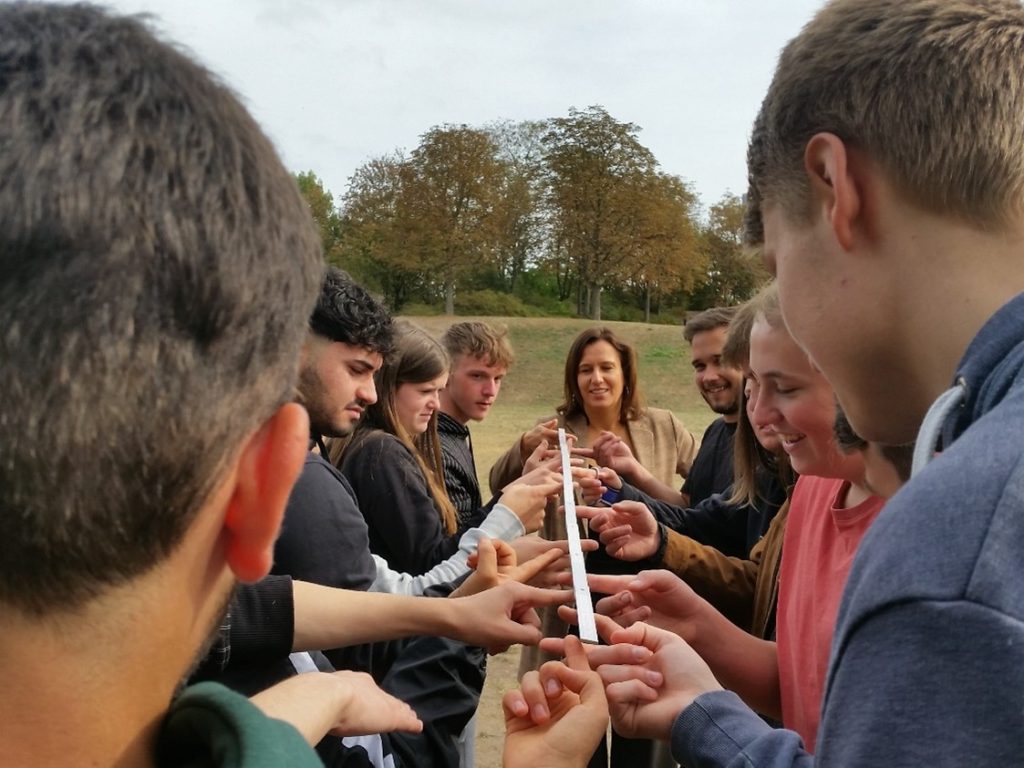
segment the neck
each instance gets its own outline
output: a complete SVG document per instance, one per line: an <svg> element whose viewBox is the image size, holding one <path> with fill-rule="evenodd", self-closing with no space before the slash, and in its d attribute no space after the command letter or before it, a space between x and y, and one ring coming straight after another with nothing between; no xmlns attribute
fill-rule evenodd
<svg viewBox="0 0 1024 768"><path fill-rule="evenodd" d="M4 695L0 697L0 721L3 725L3 756L5 764L29 767L67 764L70 755L76 765L152 766L154 741L177 687L219 621L235 578L226 563L223 517L234 486L226 482L211 494L210 507L199 511L188 532L166 559L121 585L109 588L76 611L51 612L40 618L26 616L0 604L0 680L4 680Z"/></svg>
<svg viewBox="0 0 1024 768"><path fill-rule="evenodd" d="M64 764L72 754L78 765L145 766L153 764L154 741L179 676L189 663L182 658L183 638L171 626L157 636L152 627L161 620L150 613L127 616L122 612L114 617L101 615L105 609L119 610L101 598L82 613L56 620L35 621L4 610L4 628L0 638L0 679L4 680L5 695L0 698L0 720L3 724L5 761L21 766L44 766Z"/></svg>
<svg viewBox="0 0 1024 768"><path fill-rule="evenodd" d="M893 237L892 250L905 254L906 266L901 266L904 259L894 260L889 269L890 283L899 293L894 303L892 329L899 342L897 356L892 362L893 378L907 394L906 414L911 412L915 428L934 399L951 385L957 366L971 341L990 317L1004 304L1024 290L1024 273L1020 268L1020 254L1024 244L1024 227L1009 227L995 231L988 231L951 219L914 211L908 212L905 207L889 214L912 220L902 237Z"/></svg>
<svg viewBox="0 0 1024 768"><path fill-rule="evenodd" d="M441 391L440 400L441 405L440 412L465 427L469 425L469 418L456 405L452 400L447 391L442 389Z"/></svg>
<svg viewBox="0 0 1024 768"><path fill-rule="evenodd" d="M620 407L617 403L614 407L588 409L586 412L588 423L590 428L595 430L616 431L620 425Z"/></svg>
<svg viewBox="0 0 1024 768"><path fill-rule="evenodd" d="M738 423L738 410L730 413L720 415L725 423L733 424Z"/></svg>

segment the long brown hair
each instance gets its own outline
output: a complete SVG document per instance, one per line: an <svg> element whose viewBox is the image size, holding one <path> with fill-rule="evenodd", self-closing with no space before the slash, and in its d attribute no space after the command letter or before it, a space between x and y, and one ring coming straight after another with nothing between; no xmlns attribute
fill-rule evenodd
<svg viewBox="0 0 1024 768"><path fill-rule="evenodd" d="M637 356L634 348L622 340L608 327L598 326L585 329L576 338L570 348L566 361L564 372L564 402L556 408L557 413L568 419L581 414L586 417L578 381L578 369L585 350L588 346L599 341L606 341L618 352L623 373L624 385L620 408L619 419L622 424L639 418L645 411L644 400L639 390L637 372Z"/></svg>
<svg viewBox="0 0 1024 768"><path fill-rule="evenodd" d="M783 487L789 489L796 480L784 451L773 455L757 441L756 432L747 415L745 385L738 399L738 419L733 451L734 479L729 504L757 506L759 498L757 474L767 471L776 473ZM730 324L722 356L723 363L745 370L749 370L750 332L759 315L768 318L769 323L782 322L774 283L770 283L754 297L739 307Z"/></svg>
<svg viewBox="0 0 1024 768"><path fill-rule="evenodd" d="M395 400L399 385L410 383L414 384L430 381L449 371L449 359L444 347L420 328L404 320L397 320L395 324L395 349L374 376L378 397L377 402L367 407L347 445L331 455L332 462L339 465L346 451L375 429L383 430L397 437L413 454L427 482L428 488L446 531L450 535L457 531L457 514L445 488L441 449L437 428L437 412L434 413L424 433L413 438L399 421Z"/></svg>

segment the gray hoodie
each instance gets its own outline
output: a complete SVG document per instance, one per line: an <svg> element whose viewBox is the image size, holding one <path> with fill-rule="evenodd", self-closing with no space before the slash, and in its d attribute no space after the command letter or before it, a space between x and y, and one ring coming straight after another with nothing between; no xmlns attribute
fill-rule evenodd
<svg viewBox="0 0 1024 768"><path fill-rule="evenodd" d="M849 576L833 642L816 759L803 751L797 735L769 728L729 692L706 693L680 714L672 730L674 757L687 765L758 766L823 765L850 766L906 766L1021 765L1024 759L1024 293L1001 308L983 327L966 351L955 377L961 394L939 426L939 454L889 502L863 541Z"/></svg>

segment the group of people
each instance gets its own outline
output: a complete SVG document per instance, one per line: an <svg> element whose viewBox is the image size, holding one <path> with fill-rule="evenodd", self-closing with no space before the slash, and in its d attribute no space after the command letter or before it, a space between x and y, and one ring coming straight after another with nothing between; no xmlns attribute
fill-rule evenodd
<svg viewBox="0 0 1024 768"><path fill-rule="evenodd" d="M1024 422L1024 159L1024 7L1016 0L830 0L784 51L749 138L746 236L776 279L747 304L694 317L685 329L698 388L717 418L699 442L670 412L644 406L635 348L604 327L581 332L567 354L563 403L515 441L490 472L493 499L483 502L468 425L488 415L513 358L506 338L484 323L455 323L440 341L398 320L343 272L324 268L318 236L292 178L234 94L141 22L92 7L20 3L0 5L0 391L0 659L4 765L471 765L472 725L488 652L523 642L549 655L528 661L519 688L504 696L506 767L597 765L607 728L634 741L611 746L613 764L641 765L661 758L639 739L663 742L681 765L1013 764L1024 751L1020 677L1024 603L1017 559L1024 541L1021 426ZM547 588L565 582L566 544L555 507L563 470L552 449L559 426L575 437L573 473L603 645L584 647L572 633L571 590Z"/></svg>

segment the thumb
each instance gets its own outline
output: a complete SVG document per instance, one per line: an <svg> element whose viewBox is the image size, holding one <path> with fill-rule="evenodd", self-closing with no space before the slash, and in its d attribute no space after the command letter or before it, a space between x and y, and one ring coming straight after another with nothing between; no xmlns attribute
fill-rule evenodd
<svg viewBox="0 0 1024 768"><path fill-rule="evenodd" d="M477 562L476 571L480 576L490 579L497 579L498 575L498 555L493 543L489 538L481 538L477 545Z"/></svg>

